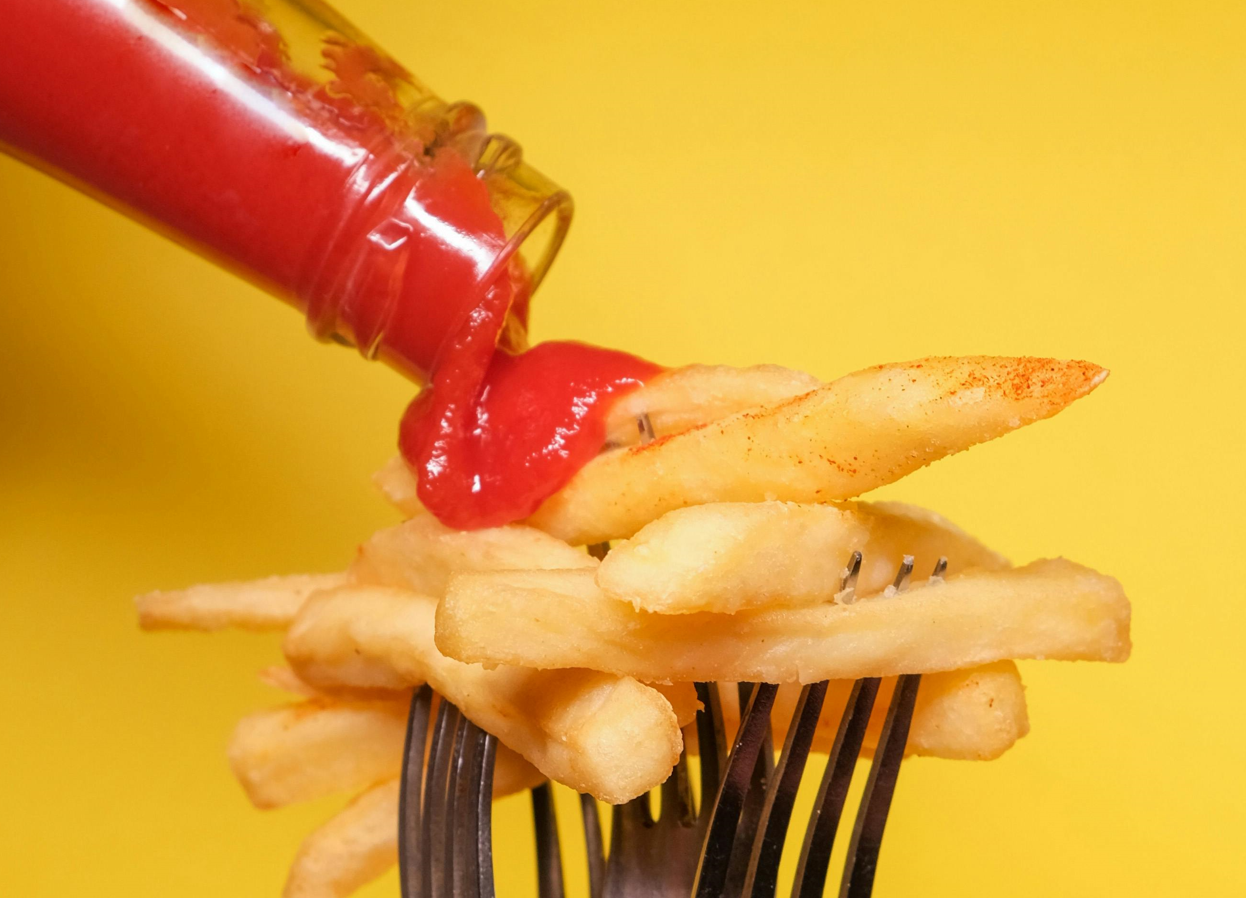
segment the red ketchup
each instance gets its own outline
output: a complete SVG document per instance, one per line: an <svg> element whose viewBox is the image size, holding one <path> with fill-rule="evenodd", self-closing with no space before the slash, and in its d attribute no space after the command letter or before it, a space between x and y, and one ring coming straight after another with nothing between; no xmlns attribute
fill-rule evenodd
<svg viewBox="0 0 1246 898"><path fill-rule="evenodd" d="M660 369L621 352L574 343L546 343L526 351L527 302L560 242L569 218L569 199L521 162L516 145L485 133L483 116L468 104L445 104L328 10L270 1L271 21L244 0L7 0L0 37L0 142L10 151L243 274L306 313L313 334L351 344L427 384L404 416L399 440L403 456L418 476L420 500L446 524L466 530L523 519L601 449L608 403ZM530 228L547 217L558 222L544 256L534 264L519 249ZM290 44L274 22L298 22L302 46Z"/></svg>

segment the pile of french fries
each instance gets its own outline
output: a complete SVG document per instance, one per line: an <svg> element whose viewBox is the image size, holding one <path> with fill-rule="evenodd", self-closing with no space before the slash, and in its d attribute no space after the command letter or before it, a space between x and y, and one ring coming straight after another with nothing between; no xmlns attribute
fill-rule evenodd
<svg viewBox="0 0 1246 898"><path fill-rule="evenodd" d="M228 746L231 766L255 806L268 809L340 792L358 797L306 840L289 873L287 898L342 898L396 860L398 781L407 706L412 688L425 683L500 741L493 791L501 796L551 779L610 803L622 803L662 784L678 760L697 707L693 681L783 683L772 723L779 744L801 684L832 679L816 747L827 748L854 679L924 673L908 743L909 753L955 759L995 759L1028 732L1025 698L1014 659L1125 661L1129 654L1130 605L1117 581L1067 560L1045 560L1017 567L934 512L899 504L850 501L942 457L1054 414L1101 383L1108 372L1090 363L1029 358L965 357L877 366L826 384L787 369L696 366L669 371L615 405L608 423L610 445L524 523L471 532L448 530L419 506L413 476L399 459L379 471L376 484L407 520L366 540L346 572L202 586L137 599L143 628L284 630L285 665L262 671L263 680L292 694L294 702L244 717ZM890 584L907 555L920 577L901 597ZM841 593L846 568L858 551L864 560L851 594ZM878 701L866 750L876 741L887 699ZM658 438L641 445L636 420L643 414ZM600 561L583 547L608 542L613 550ZM922 579L945 557L946 573ZM728 722L740 713L727 701Z"/></svg>

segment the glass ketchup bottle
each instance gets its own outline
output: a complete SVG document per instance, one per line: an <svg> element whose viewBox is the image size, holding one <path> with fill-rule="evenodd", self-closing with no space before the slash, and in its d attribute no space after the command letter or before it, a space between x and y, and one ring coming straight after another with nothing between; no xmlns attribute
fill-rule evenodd
<svg viewBox="0 0 1246 898"><path fill-rule="evenodd" d="M446 340L490 288L510 294L502 345L522 349L528 295L538 285L565 235L573 211L570 196L524 162L519 147L508 138L487 133L483 114L471 103L445 103L325 5L307 0L7 0L0 37L0 142L10 152L98 197L252 280L304 311L313 335L351 344L420 381L428 377Z"/></svg>
<svg viewBox="0 0 1246 898"><path fill-rule="evenodd" d="M608 403L661 369L629 354L576 343L543 343L527 352L527 306L565 236L573 212L570 196L524 162L515 142L487 132L482 112L471 104L443 102L332 10L315 0L6 0L0 37L0 146L238 272L303 311L313 335L354 346L366 357L379 358L425 386L402 420L398 444L426 508L447 524L465 529L524 519L602 448Z"/></svg>

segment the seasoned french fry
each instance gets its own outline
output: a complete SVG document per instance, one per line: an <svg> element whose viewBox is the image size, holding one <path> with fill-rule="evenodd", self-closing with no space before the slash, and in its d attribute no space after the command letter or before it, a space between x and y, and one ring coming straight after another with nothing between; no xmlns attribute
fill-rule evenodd
<svg viewBox="0 0 1246 898"><path fill-rule="evenodd" d="M313 799L337 792L356 791L394 777L399 772L406 726L405 706L392 702L337 702L314 699L255 712L240 719L227 750L231 768L255 807L267 809Z"/></svg>
<svg viewBox="0 0 1246 898"><path fill-rule="evenodd" d="M812 375L775 365L761 365L745 368L716 365L691 365L663 372L640 388L624 396L610 408L606 420L608 444L619 446L636 444L639 436L637 421L640 415L647 414L656 434L667 435L714 421L745 410L781 402L816 389L822 383Z"/></svg>
<svg viewBox="0 0 1246 898"><path fill-rule="evenodd" d="M227 751L231 767L253 804L262 809L274 808L338 793L356 791L400 775L408 708L407 703L392 701L347 702L317 699L258 711L240 720ZM541 782L545 778L517 754L499 742L494 775L494 796L499 797Z"/></svg>
<svg viewBox="0 0 1246 898"><path fill-rule="evenodd" d="M961 760L991 760L998 757L1030 731L1023 686L1015 664L1009 660L966 670L924 674L906 745L906 754ZM839 723L855 680L832 680L829 685L812 746L813 752L828 753L833 745ZM799 685L786 684L779 687L771 717L775 745L782 745L801 690ZM877 744L896 680L886 678L880 687L863 745L863 754L871 755ZM739 707L734 686L719 688L728 734L738 726Z"/></svg>
<svg viewBox="0 0 1246 898"><path fill-rule="evenodd" d="M284 629L307 597L315 591L341 585L346 579L342 573L278 576L252 581L197 585L184 590L152 592L135 598L141 628L147 630L184 630L215 631L228 628L256 631Z"/></svg>
<svg viewBox="0 0 1246 898"><path fill-rule="evenodd" d="M632 445L638 441L637 418L647 413L656 433L663 435L675 433L757 407L781 402L816 389L822 383L812 375L775 365L761 365L745 368L704 365L691 365L666 371L641 388L625 396L611 407L606 418L606 444L616 446ZM409 519L427 513L418 497L416 478L401 456L393 456L372 476L373 484L387 501Z"/></svg>
<svg viewBox="0 0 1246 898"><path fill-rule="evenodd" d="M372 482L385 499L407 518L428 514L417 494L417 479L401 456L394 456L372 475Z"/></svg>
<svg viewBox="0 0 1246 898"><path fill-rule="evenodd" d="M491 670L445 658L432 642L436 600L412 592L382 587L354 586L318 594L300 611L285 640L286 659L301 678L315 685L390 686L427 681L475 723L517 750L548 777L612 803L622 803L662 783L682 750L681 722L667 697L635 680L588 670L538 671L506 666Z"/></svg>
<svg viewBox="0 0 1246 898"><path fill-rule="evenodd" d="M528 522L570 543L589 544L631 536L645 524L676 508L713 502L780 500L811 503L846 499L891 482L938 459L1053 414L1096 387L1108 375L1105 369L1087 362L1029 358L932 358L865 369L778 405L748 411L640 446L613 450L598 456L537 510Z"/></svg>
<svg viewBox="0 0 1246 898"><path fill-rule="evenodd" d="M654 682L733 681L802 682L960 669L1009 658L1122 661L1129 657L1129 604L1118 581L1065 560L1038 561L1023 568L993 572L967 572L943 582L921 582L899 597L874 596L849 605L826 604L796 608L773 608L727 614L664 615L641 612L600 592L588 570L465 574L454 578L437 614L436 644L444 652L463 661L545 668L585 667Z"/></svg>
<svg viewBox="0 0 1246 898"><path fill-rule="evenodd" d="M428 595L442 596L452 573L524 569L562 569L595 568L597 562L585 553L537 529L521 525L511 525L471 531L459 531L446 527L430 515L421 515L396 526L379 531L361 545L349 572L352 582L403 587Z"/></svg>
<svg viewBox="0 0 1246 898"><path fill-rule="evenodd" d="M616 544L597 570L596 582L608 595L631 602L636 609L675 615L706 611L725 613L763 606L812 604L831 600L841 588L843 573L854 551L863 551L864 560L856 592L865 596L885 588L905 554L914 555L918 570L931 570L940 556L948 557L950 574L971 567L997 569L1008 566L1004 560L937 515L907 506L849 503L842 506L765 502L761 503L718 503L675 510L648 524L631 539Z"/></svg>
<svg viewBox="0 0 1246 898"><path fill-rule="evenodd" d="M344 809L307 837L302 844L289 872L283 892L284 898L345 898L367 883L378 877L397 862L397 834L400 783L392 780L362 793Z"/></svg>

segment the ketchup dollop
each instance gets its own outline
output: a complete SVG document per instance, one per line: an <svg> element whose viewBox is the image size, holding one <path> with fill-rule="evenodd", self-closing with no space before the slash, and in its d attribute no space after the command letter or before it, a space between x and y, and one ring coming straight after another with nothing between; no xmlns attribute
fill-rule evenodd
<svg viewBox="0 0 1246 898"><path fill-rule="evenodd" d="M605 415L611 403L662 369L630 354L576 342L545 342L517 355L502 351L473 353L470 346L456 346L444 365L435 370L433 382L408 408L400 428L400 451L418 476L418 495L425 506L445 524L464 530L497 525L525 518L601 450L605 439Z"/></svg>
<svg viewBox="0 0 1246 898"><path fill-rule="evenodd" d="M262 6L241 0L7 0L0 36L0 140L8 149L232 268L304 311L315 333L352 343L428 384L403 416L399 441L403 456L417 475L420 500L443 522L465 530L523 519L602 448L608 404L660 369L632 355L576 343L545 343L525 352L530 280L518 255L507 256L508 236L488 187L470 162L471 113L464 130L410 74L333 17L316 38L316 54L295 54ZM282 15L308 15L307 9L291 3Z"/></svg>

